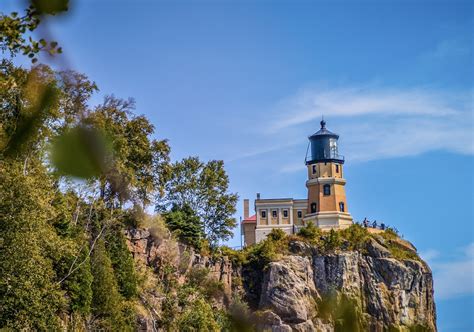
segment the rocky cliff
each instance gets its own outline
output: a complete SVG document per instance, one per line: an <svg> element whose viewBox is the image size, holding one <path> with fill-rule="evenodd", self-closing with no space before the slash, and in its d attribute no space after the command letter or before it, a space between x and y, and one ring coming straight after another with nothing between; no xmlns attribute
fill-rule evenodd
<svg viewBox="0 0 474 332"><path fill-rule="evenodd" d="M355 251L344 252L322 255L309 246L301 243L293 243L293 255L286 256L276 262L271 262L263 272L262 290L258 307L262 309L269 309L272 313L273 321L265 326L274 331L333 331L337 325L334 318L324 319L323 306L325 298L335 299L329 303L350 317L361 322L348 322L354 327L358 326L364 330L375 331L398 330L423 330L432 331L436 330L435 305L433 299L433 287L431 270L423 262L415 260L399 260L392 257L387 249L374 241L369 244L370 251L366 254ZM351 308L344 309L345 304Z"/></svg>
<svg viewBox="0 0 474 332"><path fill-rule="evenodd" d="M262 265L232 263L227 257L213 258L205 257L182 245L177 245L172 249L166 239L156 239L146 230L128 232L129 246L136 260L153 268L155 274L159 276L164 259L172 259L176 267L176 278L184 280L187 273L194 267L204 267L209 270L212 277L222 283L224 290L221 297L213 305L217 307L228 307L233 294L240 293L252 310L256 323L256 330L284 331L436 331L436 320L432 276L429 267L419 259L405 259L395 258L386 240L382 237L371 237L360 250L335 250L323 253L319 247L295 238L285 242L288 248L274 259ZM159 319L161 303L156 298L147 302L153 314L144 316L143 329L153 331L154 319ZM397 240L405 251L416 253L415 248L405 241Z"/></svg>

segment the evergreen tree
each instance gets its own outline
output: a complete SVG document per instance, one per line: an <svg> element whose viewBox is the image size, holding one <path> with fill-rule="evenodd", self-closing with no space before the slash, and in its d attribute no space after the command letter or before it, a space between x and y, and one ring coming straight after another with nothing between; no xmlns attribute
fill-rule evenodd
<svg viewBox="0 0 474 332"><path fill-rule="evenodd" d="M125 328L125 323L122 311L122 300L120 295L112 264L106 249L105 244L103 239L99 239L96 243L93 252L91 260L93 280L92 287L93 294L92 305L92 313L94 317L95 328L113 331L121 330Z"/></svg>
<svg viewBox="0 0 474 332"><path fill-rule="evenodd" d="M193 246L199 250L201 246L201 241L204 235L203 230L203 226L201 220L191 208L189 205L185 204L181 209L178 205L174 205L171 210L171 211L164 214L165 222L169 230L173 232L177 236L179 240Z"/></svg>
<svg viewBox="0 0 474 332"><path fill-rule="evenodd" d="M120 225L117 225L109 231L106 237L106 246L110 255L111 262L114 270L115 276L117 280L119 291L127 300L137 295L137 278L133 258L126 244L125 236L123 234Z"/></svg>

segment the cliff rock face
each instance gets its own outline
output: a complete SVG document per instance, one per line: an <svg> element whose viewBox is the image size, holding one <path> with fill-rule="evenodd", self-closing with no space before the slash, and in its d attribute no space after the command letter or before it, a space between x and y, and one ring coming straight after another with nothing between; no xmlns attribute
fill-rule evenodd
<svg viewBox="0 0 474 332"><path fill-rule="evenodd" d="M258 329L268 331L375 331L436 331L436 319L432 275L428 266L419 260L403 259L395 259L383 242L371 239L363 250L353 251L338 251L328 254L323 254L310 245L299 241L290 241L289 252L260 270L245 267L235 266L226 258L214 260L195 253L191 248L178 244L170 245L169 240L153 238L147 230L133 230L126 234L129 241L129 247L135 259L153 268L159 277L164 258L175 263L177 270L176 279L184 279L184 275L194 266L207 267L213 278L222 282L225 291L222 299L218 305L224 308L228 305L233 292L241 292L254 311L258 312ZM143 330L153 331L151 319L144 317ZM341 325L340 319L348 316L354 325ZM154 308L155 316L159 316L159 300L155 300ZM233 280L242 280L242 286L233 284ZM407 249L416 251L411 245L406 242Z"/></svg>
<svg viewBox="0 0 474 332"><path fill-rule="evenodd" d="M277 262L272 262L264 271L262 289L258 309L271 311L273 319L266 323L264 327L276 331L334 331L337 325L333 318L323 319L321 299L332 297L345 299L355 314L359 313L365 322L363 330L374 331L385 331L391 329L397 331L407 331L411 329L431 331L436 331L436 318L433 294L433 283L431 271L427 265L417 260L399 260L392 258L389 251L379 243L373 240L368 245L368 255L353 251L322 255L304 243L293 243L294 255L286 256ZM344 307L344 301L335 301L330 304L337 307Z"/></svg>
<svg viewBox="0 0 474 332"><path fill-rule="evenodd" d="M166 238L154 236L146 229L131 229L125 233L128 242L128 246L135 260L155 269L155 272L159 275L165 261L175 267L177 271L176 276L178 279L183 278L186 273L193 267L204 267L209 269L210 275L215 279L223 283L224 289L227 294L231 293L232 285L232 275L238 273L233 267L229 260L225 257L214 260L196 253L193 248Z"/></svg>

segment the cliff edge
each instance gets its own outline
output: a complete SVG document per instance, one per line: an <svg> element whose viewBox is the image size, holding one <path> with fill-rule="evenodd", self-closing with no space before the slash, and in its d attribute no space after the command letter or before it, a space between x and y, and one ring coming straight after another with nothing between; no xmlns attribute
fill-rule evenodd
<svg viewBox="0 0 474 332"><path fill-rule="evenodd" d="M127 232L130 249L136 260L152 268L158 279L165 260L171 257L175 265L175 279L184 283L195 267L207 269L210 278L220 283L222 291L210 301L216 310L228 310L237 296L248 306L253 330L270 331L436 331L436 317L431 269L416 255L416 250L410 243L395 236L375 235L364 237L363 241L349 241L343 237L334 242L334 235L317 235L317 242L300 237L279 235L253 247L237 252L228 251L221 255L206 257L185 246L179 244L171 249L168 240L154 238L147 230ZM142 330L159 330L160 322L163 318L160 296L149 291L141 296L148 313L143 315Z"/></svg>

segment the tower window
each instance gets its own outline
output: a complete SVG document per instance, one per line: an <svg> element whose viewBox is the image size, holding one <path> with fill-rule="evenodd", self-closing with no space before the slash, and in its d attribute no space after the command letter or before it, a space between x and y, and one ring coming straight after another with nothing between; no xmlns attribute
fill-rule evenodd
<svg viewBox="0 0 474 332"><path fill-rule="evenodd" d="M312 168L312 173L315 174L316 174L317 171L316 166L317 165L313 165Z"/></svg>
<svg viewBox="0 0 474 332"><path fill-rule="evenodd" d="M264 210L261 211L261 216L262 218L266 218L266 211Z"/></svg>
<svg viewBox="0 0 474 332"><path fill-rule="evenodd" d="M277 217L277 210L272 210L272 217L275 218Z"/></svg>
<svg viewBox="0 0 474 332"><path fill-rule="evenodd" d="M331 195L331 191L330 186L329 184L325 184L323 188L323 192L324 196L328 196Z"/></svg>
<svg viewBox="0 0 474 332"><path fill-rule="evenodd" d="M283 216L284 218L288 218L288 210L283 210Z"/></svg>
<svg viewBox="0 0 474 332"><path fill-rule="evenodd" d="M336 173L339 173L339 166L340 165L336 164Z"/></svg>
<svg viewBox="0 0 474 332"><path fill-rule="evenodd" d="M298 210L297 212L297 216L300 220L302 217L302 211Z"/></svg>
<svg viewBox="0 0 474 332"><path fill-rule="evenodd" d="M345 209L344 202L340 202L339 205L340 210L341 212L345 212Z"/></svg>
<svg viewBox="0 0 474 332"><path fill-rule="evenodd" d="M317 207L316 203L311 203L311 213L316 213Z"/></svg>

